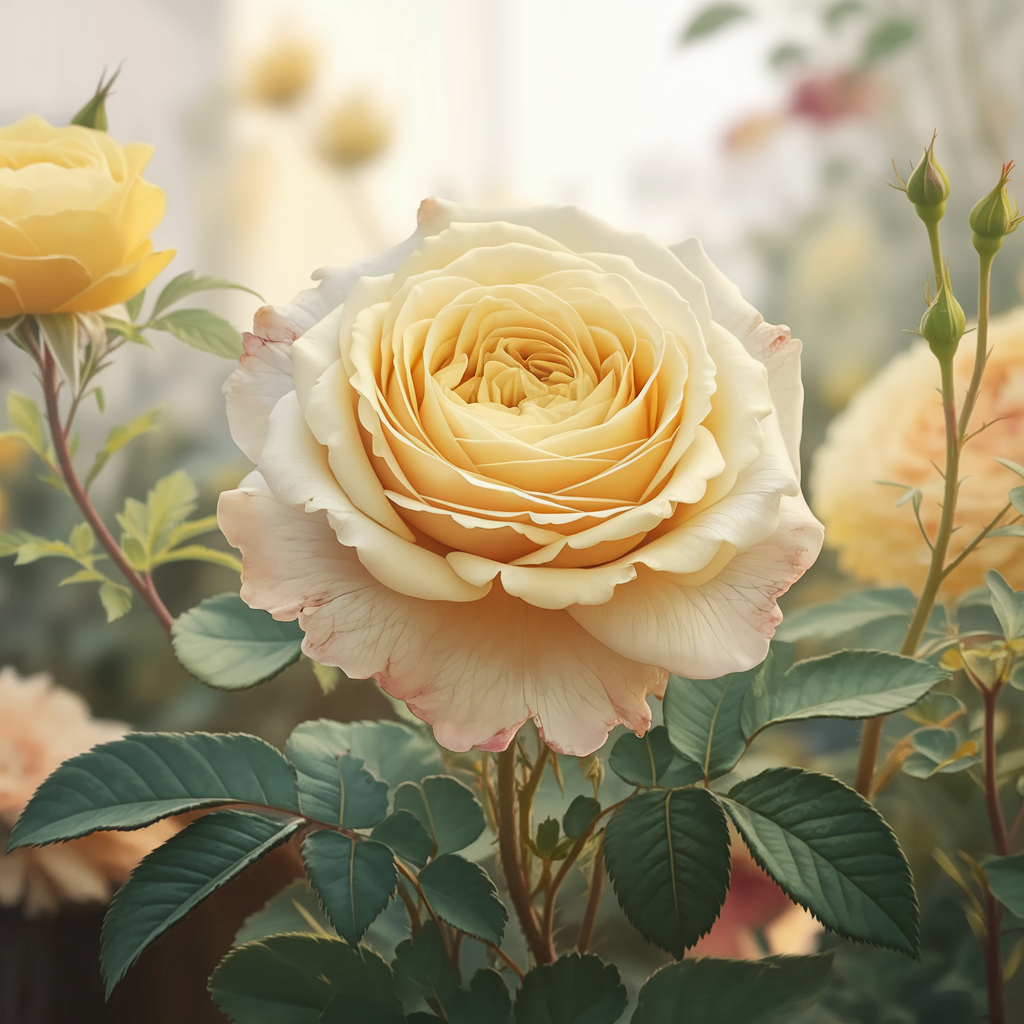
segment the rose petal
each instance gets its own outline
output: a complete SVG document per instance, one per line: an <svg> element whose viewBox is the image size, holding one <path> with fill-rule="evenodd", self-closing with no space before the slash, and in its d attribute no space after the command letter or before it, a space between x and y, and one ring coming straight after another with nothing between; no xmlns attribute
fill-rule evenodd
<svg viewBox="0 0 1024 1024"><path fill-rule="evenodd" d="M258 462L264 445L270 413L279 399L293 389L290 343L269 341L247 332L243 336L244 351L238 368L229 376L222 389L226 401L227 417L232 438L241 451L254 463Z"/></svg>

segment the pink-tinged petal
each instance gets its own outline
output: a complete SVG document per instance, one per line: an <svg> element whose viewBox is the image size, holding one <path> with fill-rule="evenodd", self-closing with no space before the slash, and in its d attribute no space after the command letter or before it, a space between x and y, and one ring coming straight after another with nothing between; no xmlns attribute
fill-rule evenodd
<svg viewBox="0 0 1024 1024"><path fill-rule="evenodd" d="M798 478L800 473L799 451L802 425L803 388L800 376L800 356L803 343L791 337L789 327L768 324L757 310L743 298L738 287L725 276L707 256L699 239L689 238L669 248L682 263L704 283L713 319L736 337L753 356L766 366L772 399L777 410L784 439Z"/></svg>
<svg viewBox="0 0 1024 1024"><path fill-rule="evenodd" d="M353 678L375 677L386 691L407 703L411 710L433 726L438 741L451 750L503 749L524 721L533 716L554 750L582 756L600 747L612 727L622 722L641 734L651 723L646 697L664 684L664 671L616 655L578 626L566 612L536 609L495 588L486 598L468 605L408 598L383 586L363 567L352 549L340 544L323 513L307 514L275 500L259 474L253 473L236 490L222 493L217 518L229 542L243 551L242 599L282 620L298 619L306 635L302 649L316 661L340 667Z"/></svg>
<svg viewBox="0 0 1024 1024"><path fill-rule="evenodd" d="M784 497L780 503L778 528L772 536L733 557L714 577L696 585L687 585L684 578L641 568L637 580L617 588L611 600L602 606L577 606L568 610L575 620L610 648L628 658L643 658L680 675L697 678L710 678L755 667L766 656L770 639L782 617L776 601L811 565L820 551L824 530L811 513L802 496Z"/></svg>
<svg viewBox="0 0 1024 1024"><path fill-rule="evenodd" d="M258 462L264 445L270 413L279 399L292 390L290 343L269 341L246 332L243 336L244 350L239 366L226 381L222 389L226 399L227 415L231 435L236 444L251 462Z"/></svg>
<svg viewBox="0 0 1024 1024"><path fill-rule="evenodd" d="M393 273L407 256L413 252L422 241L422 236L418 230L408 238L380 255L348 268L321 267L310 276L320 284L315 288L301 291L289 304L282 306L266 305L258 309L254 317L253 333L267 341L292 342L345 302L354 285L361 277L373 277Z"/></svg>

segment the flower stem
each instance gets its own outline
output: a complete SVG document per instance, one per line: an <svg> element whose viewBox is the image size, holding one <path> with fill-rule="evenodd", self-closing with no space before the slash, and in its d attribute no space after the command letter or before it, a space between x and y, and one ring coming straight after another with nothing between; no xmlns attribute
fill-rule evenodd
<svg viewBox="0 0 1024 1024"><path fill-rule="evenodd" d="M59 385L54 357L47 347L41 346L37 351L48 422L60 473L70 495L86 519L100 543L126 580L150 608L164 629L169 633L174 621L152 582L134 570L92 503L76 474L68 445L66 428L62 427L59 408Z"/></svg>
<svg viewBox="0 0 1024 1024"><path fill-rule="evenodd" d="M1009 834L999 798L995 744L995 715L997 699L1002 686L998 685L984 691L984 726L983 749L986 804L995 850L999 856L1007 856L1010 852Z"/></svg>
<svg viewBox="0 0 1024 1024"><path fill-rule="evenodd" d="M988 1000L988 1024L1005 1024L1004 994L1001 943L1001 926L1002 912L1000 904L990 892L986 890L986 914L987 930L985 946L986 977Z"/></svg>
<svg viewBox="0 0 1024 1024"><path fill-rule="evenodd" d="M587 900L577 939L576 948L578 953L585 954L589 948L592 940L597 911L600 904L605 872L604 863L603 838L599 844L595 854Z"/></svg>
<svg viewBox="0 0 1024 1024"><path fill-rule="evenodd" d="M989 327L991 271L995 253L982 253L979 258L979 294L976 351L971 381L966 392L959 420L959 438L962 446L966 437L968 425L977 400L988 355L988 344L987 340Z"/></svg>
<svg viewBox="0 0 1024 1024"><path fill-rule="evenodd" d="M946 442L945 486L940 524L935 540L927 577L899 653L912 657L916 652L937 598L939 589L946 575L945 562L950 538L953 528L958 488L960 445L954 388L952 356L940 360ZM855 782L856 791L870 799L873 792L873 780L884 720L884 716L866 721L863 732Z"/></svg>
<svg viewBox="0 0 1024 1024"><path fill-rule="evenodd" d="M498 833L500 857L510 897L528 946L537 964L545 964L553 962L555 958L550 938L542 937L530 900L528 884L523 873L519 858L516 812L516 782L515 771L518 745L514 738L507 748L498 755Z"/></svg>
<svg viewBox="0 0 1024 1024"><path fill-rule="evenodd" d="M935 277L936 289L940 287L944 277L944 270L939 233L939 221L928 221L926 224Z"/></svg>

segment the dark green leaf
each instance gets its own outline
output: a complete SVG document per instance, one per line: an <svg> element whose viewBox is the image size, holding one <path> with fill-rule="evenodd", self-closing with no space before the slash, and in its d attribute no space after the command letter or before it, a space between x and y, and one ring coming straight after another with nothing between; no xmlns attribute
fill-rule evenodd
<svg viewBox="0 0 1024 1024"><path fill-rule="evenodd" d="M704 778L702 765L680 755L673 749L665 726L657 726L641 737L628 732L622 735L613 746L607 765L624 781L647 788L655 786L670 788L692 784Z"/></svg>
<svg viewBox="0 0 1024 1024"><path fill-rule="evenodd" d="M387 784L377 780L364 768L362 759L338 749L330 732L322 728L321 723L314 721L299 725L286 741L285 754L297 771L300 805L307 816L331 824L340 824L350 828L373 827L387 815Z"/></svg>
<svg viewBox="0 0 1024 1024"><path fill-rule="evenodd" d="M299 728L305 731L316 725L323 742L338 752L347 752L363 760L366 767L374 777L385 780L392 788L406 781L419 782L426 776L443 773L444 767L438 745L428 733L403 723L387 721L362 721L342 723L321 718L315 722L303 723Z"/></svg>
<svg viewBox="0 0 1024 1024"><path fill-rule="evenodd" d="M223 594L205 600L176 619L172 629L174 651L179 661L190 673L203 682L220 689L244 689L274 677L299 658L304 634L296 622L278 622L263 610L250 608L235 594Z"/></svg>
<svg viewBox="0 0 1024 1024"><path fill-rule="evenodd" d="M1006 639L1011 640L1024 637L1024 592L1015 591L996 570L989 570L986 575L986 582L992 596L992 607L999 621Z"/></svg>
<svg viewBox="0 0 1024 1024"><path fill-rule="evenodd" d="M395 991L395 979L389 967L377 954L365 947L351 947L342 940L303 935L277 935L236 948L221 961L210 980L209 989L220 1009L238 1024L316 1024L321 1014L334 999L375 1000L389 1013L400 1010Z"/></svg>
<svg viewBox="0 0 1024 1024"><path fill-rule="evenodd" d="M915 34L915 26L910 22L901 18L893 18L875 27L868 36L865 42L863 58L864 65L870 65L898 51L911 42Z"/></svg>
<svg viewBox="0 0 1024 1024"><path fill-rule="evenodd" d="M918 955L918 910L910 870L893 832L871 804L833 777L794 768L775 768L737 784L730 792L725 806L757 862L793 900L810 910L825 926L848 938Z"/></svg>
<svg viewBox="0 0 1024 1024"><path fill-rule="evenodd" d="M815 956L773 956L758 960L688 959L664 967L651 976L641 989L631 1024L788 1024L800 1010L812 1004L829 982L831 955Z"/></svg>
<svg viewBox="0 0 1024 1024"><path fill-rule="evenodd" d="M560 826L557 819L549 817L539 824L537 829L536 844L541 857L548 859L553 858L560 834Z"/></svg>
<svg viewBox="0 0 1024 1024"><path fill-rule="evenodd" d="M455 992L450 1007L446 1007L449 1024L511 1024L512 1002L507 986L498 973L490 969L484 968L476 971L471 980L469 991L459 990Z"/></svg>
<svg viewBox="0 0 1024 1024"><path fill-rule="evenodd" d="M990 858L984 862L983 867L992 894L1017 917L1024 918L1024 852L1015 855Z"/></svg>
<svg viewBox="0 0 1024 1024"><path fill-rule="evenodd" d="M232 325L222 318L204 309L182 309L171 312L149 324L152 329L165 331L194 348L214 355L233 360L240 358L243 350L241 335Z"/></svg>
<svg viewBox="0 0 1024 1024"><path fill-rule="evenodd" d="M483 811L471 790L452 776L437 775L425 777L420 783L404 783L395 791L393 809L410 811L432 836L436 844L438 854L451 853L463 849L479 837L485 826Z"/></svg>
<svg viewBox="0 0 1024 1024"><path fill-rule="evenodd" d="M481 867L456 854L444 854L433 861L420 872L419 881L425 895L438 917L459 930L499 946L508 915L505 907L499 898L493 882Z"/></svg>
<svg viewBox="0 0 1024 1024"><path fill-rule="evenodd" d="M747 689L742 702L741 725L748 740L766 727L780 722L823 717L855 719L871 718L903 710L919 700L935 685L949 676L948 672L930 663L886 652L844 650L822 657L798 662L782 675L769 671L759 673Z"/></svg>
<svg viewBox="0 0 1024 1024"><path fill-rule="evenodd" d="M285 821L238 811L213 812L196 820L144 858L114 896L103 923L100 963L108 997L130 966L147 946L219 888L257 860L286 841L300 827L300 820Z"/></svg>
<svg viewBox="0 0 1024 1024"><path fill-rule="evenodd" d="M607 869L618 899L631 923L649 941L679 957L712 927L728 892L730 869L729 834L724 814L715 797L704 788L667 791L649 791L632 798L613 816L606 829L604 846Z"/></svg>
<svg viewBox="0 0 1024 1024"><path fill-rule="evenodd" d="M422 996L435 1000L441 1007L450 1007L460 983L459 971L450 963L435 922L428 918L419 934L404 940L396 947L393 967L396 974Z"/></svg>
<svg viewBox="0 0 1024 1024"><path fill-rule="evenodd" d="M601 810L601 805L599 801L591 797L580 795L573 799L563 818L562 827L566 836L576 839L583 835Z"/></svg>
<svg viewBox="0 0 1024 1024"><path fill-rule="evenodd" d="M310 882L319 895L324 911L339 934L352 945L357 945L367 928L386 907L396 886L397 878L392 852L383 844L370 840L357 842L339 833L324 830L313 832L302 843L302 856Z"/></svg>
<svg viewBox="0 0 1024 1024"><path fill-rule="evenodd" d="M626 1008L628 996L617 969L594 956L574 953L557 959L553 964L536 967L528 972L516 997L515 1018L517 1024L614 1024Z"/></svg>
<svg viewBox="0 0 1024 1024"><path fill-rule="evenodd" d="M197 274L193 271L186 271L173 279L163 288L154 305L152 317L156 317L168 307L197 292L213 290L236 290L243 291L262 299L258 293L249 288L218 277Z"/></svg>
<svg viewBox="0 0 1024 1024"><path fill-rule="evenodd" d="M948 774L965 770L982 762L975 754L976 746L973 742L965 745L955 730L933 727L918 730L911 735L915 750L903 764L902 770L910 776L925 779L939 773Z"/></svg>
<svg viewBox="0 0 1024 1024"><path fill-rule="evenodd" d="M13 830L8 849L76 838L97 830L131 830L188 810L234 803L260 804L299 814L295 778L291 767L278 751L260 738L243 734L209 734L135 733L70 759L53 772L36 791Z"/></svg>
<svg viewBox="0 0 1024 1024"><path fill-rule="evenodd" d="M699 765L702 774L714 779L725 774L733 768L745 749L745 740L740 723L740 712L745 691L758 669L709 680L687 679L673 675L669 677L663 708L665 723L672 746L683 756Z"/></svg>
<svg viewBox="0 0 1024 1024"><path fill-rule="evenodd" d="M318 1024L406 1024L407 1019L399 1008L393 1005L385 1005L379 1000L369 996L347 994L334 998L318 1019Z"/></svg>
<svg viewBox="0 0 1024 1024"><path fill-rule="evenodd" d="M238 946L273 935L287 933L310 933L333 937L333 928L321 909L317 895L313 891L304 876L291 883L266 902L264 906L247 917L233 939L233 945Z"/></svg>
<svg viewBox="0 0 1024 1024"><path fill-rule="evenodd" d="M775 633L776 641L791 642L811 638L822 640L833 639L884 620L909 620L916 604L916 597L908 588L899 587L862 590L846 594L831 602L813 605L787 614Z"/></svg>
<svg viewBox="0 0 1024 1024"><path fill-rule="evenodd" d="M738 20L749 17L749 11L743 6L733 3L717 3L704 8L695 15L688 23L682 34L681 42L685 44L707 36Z"/></svg>
<svg viewBox="0 0 1024 1024"><path fill-rule="evenodd" d="M398 810L386 817L374 827L370 837L388 847L404 860L418 867L423 867L434 848L434 840L415 816L406 810Z"/></svg>

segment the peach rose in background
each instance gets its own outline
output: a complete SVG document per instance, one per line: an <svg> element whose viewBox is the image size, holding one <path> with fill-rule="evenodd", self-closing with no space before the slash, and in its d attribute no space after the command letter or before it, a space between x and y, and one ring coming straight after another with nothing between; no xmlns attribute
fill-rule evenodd
<svg viewBox="0 0 1024 1024"><path fill-rule="evenodd" d="M840 566L851 575L870 583L901 584L919 592L927 573L931 553L920 534L910 503L895 507L900 491L875 481L886 480L920 488L923 494L920 516L931 537L937 533L944 482L935 466L945 465L945 438L938 362L923 342L893 359L830 425L826 441L815 455L810 486L815 510L825 523L828 545L838 550ZM1024 481L994 460L998 457L1024 462L1024 308L992 319L989 332L990 358L969 430L992 424L965 443L960 466L961 485L949 554L952 559L1006 504L1008 491ZM952 598L984 583L986 571L996 569L1017 588L1024 586L1024 562L1020 538L988 538L947 578L942 595ZM967 334L954 357L958 406L969 382L974 364L974 334Z"/></svg>
<svg viewBox="0 0 1024 1024"><path fill-rule="evenodd" d="M125 301L150 283L173 258L173 250L154 253L148 236L164 216L164 192L140 177L154 150L145 144L120 145L104 132L78 126L54 127L37 116L30 116L0 130L0 319L26 314L96 311Z"/></svg>
<svg viewBox="0 0 1024 1024"><path fill-rule="evenodd" d="M39 784L63 761L98 744L121 738L129 729L124 724L93 719L84 700L78 695L54 685L48 676L40 674L21 679L10 667L0 669L0 851L6 844L11 828ZM64 902L108 901L113 889L123 882L139 861L176 831L175 824L165 821L141 830L129 832L100 832L71 842L40 848L24 848L0 857L0 905L21 906L28 917L55 911Z"/></svg>
<svg viewBox="0 0 1024 1024"><path fill-rule="evenodd" d="M823 534L799 492L798 453L801 419L800 346L784 328L767 325L691 239L669 250L641 236L619 232L576 209L476 210L427 199L414 236L377 259L348 270L320 270L321 284L284 308L261 308L239 369L225 385L232 436L258 469L219 501L220 528L243 555L243 600L304 628L306 654L353 677L372 677L434 728L438 742L451 749L504 749L523 721L532 716L554 750L583 755L599 747L618 722L642 734L651 723L647 695L662 692L668 672L710 678L760 663L781 616L775 601L816 558Z"/></svg>

